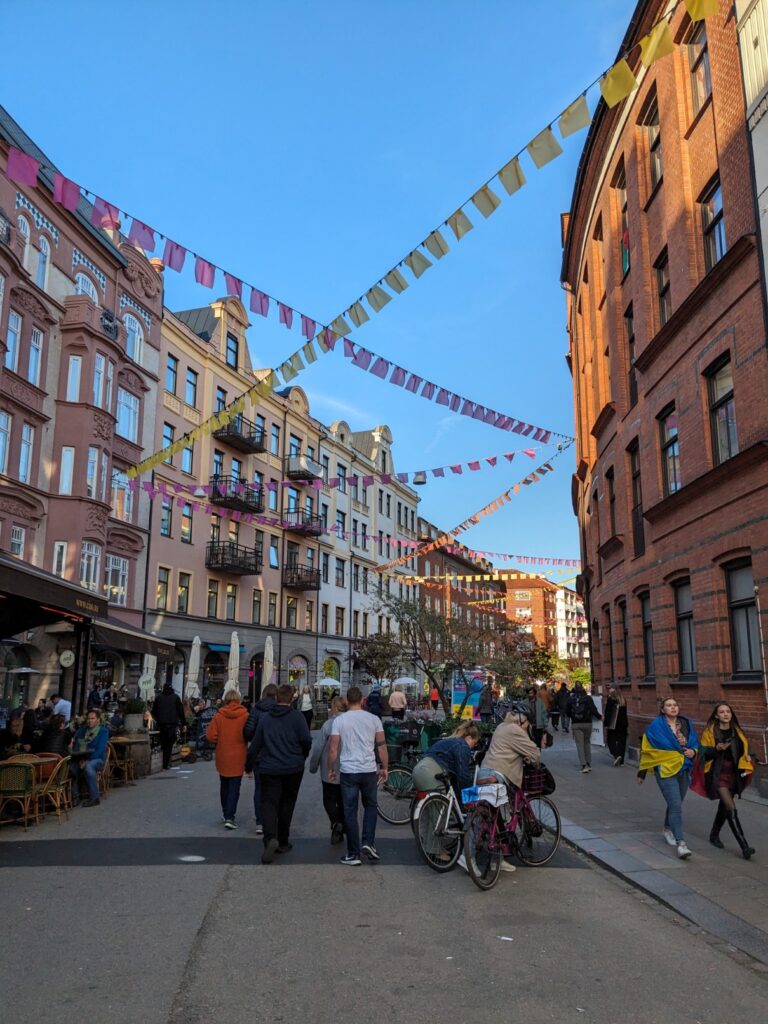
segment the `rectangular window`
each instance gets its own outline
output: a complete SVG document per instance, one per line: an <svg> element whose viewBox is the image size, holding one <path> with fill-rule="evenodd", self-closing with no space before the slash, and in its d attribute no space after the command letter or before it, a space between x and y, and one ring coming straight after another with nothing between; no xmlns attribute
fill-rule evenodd
<svg viewBox="0 0 768 1024"><path fill-rule="evenodd" d="M239 544L239 522L233 520L229 520L228 525L228 539L229 543L237 545Z"/></svg>
<svg viewBox="0 0 768 1024"><path fill-rule="evenodd" d="M191 368L187 368L185 387L185 404L191 407L196 407L198 391L198 373Z"/></svg>
<svg viewBox="0 0 768 1024"><path fill-rule="evenodd" d="M226 361L227 365L236 369L238 368L239 354L239 343L237 338L228 332L226 339Z"/></svg>
<svg viewBox="0 0 768 1024"><path fill-rule="evenodd" d="M100 469L99 492L99 498L102 502L106 502L106 491L108 464L108 456L106 451L102 451L101 454Z"/></svg>
<svg viewBox="0 0 768 1024"><path fill-rule="evenodd" d="M170 569L163 567L159 567L158 572L156 594L156 608L159 610L168 610L168 603L170 579Z"/></svg>
<svg viewBox="0 0 768 1024"><path fill-rule="evenodd" d="M384 492L380 487L378 490L378 512L383 515L384 501Z"/></svg>
<svg viewBox="0 0 768 1024"><path fill-rule="evenodd" d="M325 453L321 458L322 476L323 482L327 485L329 478L329 456Z"/></svg>
<svg viewBox="0 0 768 1024"><path fill-rule="evenodd" d="M352 635L355 637L359 636L359 611L354 610L352 614Z"/></svg>
<svg viewBox="0 0 768 1024"><path fill-rule="evenodd" d="M105 572L105 587L107 599L110 603L123 607L127 606L129 562L127 558L107 554Z"/></svg>
<svg viewBox="0 0 768 1024"><path fill-rule="evenodd" d="M655 270L660 327L667 323L671 314L671 301L669 272L668 251L666 246L654 264Z"/></svg>
<svg viewBox="0 0 768 1024"><path fill-rule="evenodd" d="M361 527L361 546L363 549L367 549L368 538L367 533L367 524L364 522L362 522Z"/></svg>
<svg viewBox="0 0 768 1024"><path fill-rule="evenodd" d="M359 592L360 586L360 566L354 563L352 572L353 576L353 587L354 591Z"/></svg>
<svg viewBox="0 0 768 1024"><path fill-rule="evenodd" d="M367 595L368 591L369 571L367 568L363 568L362 583L362 592Z"/></svg>
<svg viewBox="0 0 768 1024"><path fill-rule="evenodd" d="M238 589L237 585L229 583L226 588L226 617L227 621L236 621L237 601L237 593Z"/></svg>
<svg viewBox="0 0 768 1024"><path fill-rule="evenodd" d="M181 467L182 471L188 474L193 474L194 449L191 444L190 446L184 448L181 453Z"/></svg>
<svg viewBox="0 0 768 1024"><path fill-rule="evenodd" d="M183 543L192 544L192 508L190 503L186 503L182 506L181 513L181 519L180 538Z"/></svg>
<svg viewBox="0 0 768 1024"><path fill-rule="evenodd" d="M233 457L231 461L231 475L234 481L240 481L242 478L242 472L243 464L241 459Z"/></svg>
<svg viewBox="0 0 768 1024"><path fill-rule="evenodd" d="M632 407L636 404L638 396L636 368L635 367L635 341L633 307L631 303L624 315L625 332L627 347L628 394L630 407Z"/></svg>
<svg viewBox="0 0 768 1024"><path fill-rule="evenodd" d="M21 483L29 483L31 478L33 457L34 441L35 430L33 426L25 422L22 427L19 461L19 469L18 478Z"/></svg>
<svg viewBox="0 0 768 1024"><path fill-rule="evenodd" d="M626 178L623 159L619 166L614 182L614 187L616 191L620 217L620 230L619 235L622 278L630 271L630 241L628 228L627 197Z"/></svg>
<svg viewBox="0 0 768 1024"><path fill-rule="evenodd" d="M717 363L707 374L710 418L714 464L718 465L726 461L738 453L739 449L736 423L732 368L730 354Z"/></svg>
<svg viewBox="0 0 768 1024"><path fill-rule="evenodd" d="M681 678L695 676L697 670L696 661L696 653L693 618L692 595L690 580L682 580L674 584L676 620L678 648L679 672Z"/></svg>
<svg viewBox="0 0 768 1024"><path fill-rule="evenodd" d="M81 586L92 591L97 591L101 582L101 547L93 542L86 541L82 543L79 581Z"/></svg>
<svg viewBox="0 0 768 1024"><path fill-rule="evenodd" d="M276 626L277 616L277 593L269 593L268 598L268 603L267 626L272 627Z"/></svg>
<svg viewBox="0 0 768 1024"><path fill-rule="evenodd" d="M661 412L659 418L660 440L662 464L663 491L666 496L676 493L682 486L680 470L678 426L676 411L674 405Z"/></svg>
<svg viewBox="0 0 768 1024"><path fill-rule="evenodd" d="M189 605L191 577L189 573L183 572L179 572L177 592L177 613L185 615L189 613Z"/></svg>
<svg viewBox="0 0 768 1024"><path fill-rule="evenodd" d="M8 465L10 435L12 418L6 411L0 411L0 473L4 475L8 473Z"/></svg>
<svg viewBox="0 0 768 1024"><path fill-rule="evenodd" d="M297 511L299 508L299 497L300 497L298 489L294 487L287 487L287 511Z"/></svg>
<svg viewBox="0 0 768 1024"><path fill-rule="evenodd" d="M353 517L351 522L352 524L352 533L351 538L352 546L357 547L358 545L359 521Z"/></svg>
<svg viewBox="0 0 768 1024"><path fill-rule="evenodd" d="M363 612L362 619L362 633L363 637L367 637L369 632L369 612Z"/></svg>
<svg viewBox="0 0 768 1024"><path fill-rule="evenodd" d="M630 642L628 622L627 608L626 601L619 604L622 630L624 678L626 680L630 680Z"/></svg>
<svg viewBox="0 0 768 1024"><path fill-rule="evenodd" d="M336 635L344 635L345 619L345 609L342 607L336 607L335 614L335 631Z"/></svg>
<svg viewBox="0 0 768 1024"><path fill-rule="evenodd" d="M296 568L299 563L300 548L297 543L289 541L287 542L285 551L286 557L286 566L289 567Z"/></svg>
<svg viewBox="0 0 768 1024"><path fill-rule="evenodd" d="M647 594L640 597L640 602L643 642L644 664L644 672L646 678L651 678L655 676L655 670L650 595Z"/></svg>
<svg viewBox="0 0 768 1024"><path fill-rule="evenodd" d="M266 426L265 417L261 414L257 414L255 418L256 431L259 436L263 442L266 432Z"/></svg>
<svg viewBox="0 0 768 1024"><path fill-rule="evenodd" d="M347 487L347 470L345 466L341 464L337 464L338 489L339 493L346 493Z"/></svg>
<svg viewBox="0 0 768 1024"><path fill-rule="evenodd" d="M220 412L225 409L227 402L227 393L225 389L217 385L215 396L215 412Z"/></svg>
<svg viewBox="0 0 768 1024"><path fill-rule="evenodd" d="M56 541L53 546L53 555L52 570L54 575L63 578L66 576L68 556L68 542L64 541Z"/></svg>
<svg viewBox="0 0 768 1024"><path fill-rule="evenodd" d="M271 430L270 450L271 454L280 456L280 426L276 424L273 424Z"/></svg>
<svg viewBox="0 0 768 1024"><path fill-rule="evenodd" d="M329 507L327 503L321 503L320 513L322 529L327 530L328 526L328 521Z"/></svg>
<svg viewBox="0 0 768 1024"><path fill-rule="evenodd" d="M269 548L269 563L271 568L279 568L279 558L278 539L275 537L270 537Z"/></svg>
<svg viewBox="0 0 768 1024"><path fill-rule="evenodd" d="M169 447L174 443L175 431L174 425L167 423L163 423L162 442L162 448L165 449ZM170 455L165 458L164 463L168 465L173 465L173 457Z"/></svg>
<svg viewBox="0 0 768 1024"><path fill-rule="evenodd" d="M96 479L99 450L95 447L88 447L86 479L86 496L93 499L96 495Z"/></svg>
<svg viewBox="0 0 768 1024"><path fill-rule="evenodd" d="M43 334L36 326L31 332L27 380L35 386L39 386L40 373L42 358Z"/></svg>
<svg viewBox="0 0 768 1024"><path fill-rule="evenodd" d="M66 401L71 402L79 402L80 398L80 385L82 362L82 357L78 355L70 355L68 362L68 369L66 391Z"/></svg>
<svg viewBox="0 0 768 1024"><path fill-rule="evenodd" d="M116 518L130 522L132 518L133 502L133 491L129 488L127 474L121 470L113 470L112 477L112 491L111 495L112 513Z"/></svg>
<svg viewBox="0 0 768 1024"><path fill-rule="evenodd" d="M252 624L261 625L263 591L258 589L254 589L252 595Z"/></svg>
<svg viewBox="0 0 768 1024"><path fill-rule="evenodd" d="M17 525L13 525L11 529L10 544L10 553L19 558L23 559L25 551L25 528L21 527ZM94 587L89 589L96 589Z"/></svg>
<svg viewBox="0 0 768 1024"><path fill-rule="evenodd" d="M761 668L759 632L753 571L751 562L742 561L726 567L726 580L734 675L759 675Z"/></svg>
<svg viewBox="0 0 768 1024"><path fill-rule="evenodd" d="M291 434L289 436L289 456L294 457L299 456L301 452L301 439L295 435Z"/></svg>
<svg viewBox="0 0 768 1024"><path fill-rule="evenodd" d="M214 449L213 456L213 464L212 468L214 477L220 477L224 475L224 454L221 450Z"/></svg>
<svg viewBox="0 0 768 1024"><path fill-rule="evenodd" d="M658 99L654 96L643 119L643 125L646 129L647 133L650 164L650 171L651 189L655 188L661 180L663 175L663 164L658 103Z"/></svg>
<svg viewBox="0 0 768 1024"><path fill-rule="evenodd" d="M219 584L217 580L208 579L207 602L207 616L210 618L218 618L218 604Z"/></svg>
<svg viewBox="0 0 768 1024"><path fill-rule="evenodd" d="M178 369L179 361L177 357L169 354L167 358L165 385L165 390L176 396L178 381Z"/></svg>
<svg viewBox="0 0 768 1024"><path fill-rule="evenodd" d="M112 405L114 374L114 363L109 359L107 363L106 386L106 391L104 407L107 411L111 411Z"/></svg>
<svg viewBox="0 0 768 1024"><path fill-rule="evenodd" d="M337 535L341 540L346 530L346 513L341 511L337 511L336 516L336 525Z"/></svg>
<svg viewBox="0 0 768 1024"><path fill-rule="evenodd" d="M168 498L163 498L161 505L160 518L160 535L166 537L171 537L172 517L172 499Z"/></svg>
<svg viewBox="0 0 768 1024"><path fill-rule="evenodd" d="M298 599L289 595L286 599L286 620L285 624L287 628L293 629L297 629L298 603Z"/></svg>
<svg viewBox="0 0 768 1024"><path fill-rule="evenodd" d="M606 488L608 499L610 537L616 536L617 532L616 528L615 505L615 480L613 467L610 467L605 474L606 480Z"/></svg>
<svg viewBox="0 0 768 1024"><path fill-rule="evenodd" d="M699 112L711 94L712 89L709 58L705 22L702 20L697 22L688 40L688 53L693 107L695 115Z"/></svg>
<svg viewBox="0 0 768 1024"><path fill-rule="evenodd" d="M643 555L645 551L642 495L641 474L641 466L639 452L639 445L636 440L628 450L630 458L630 470L632 490L632 520L634 551L635 558Z"/></svg>
<svg viewBox="0 0 768 1024"><path fill-rule="evenodd" d="M337 587L345 587L345 563L343 559L336 558L335 571L335 583Z"/></svg>
<svg viewBox="0 0 768 1024"><path fill-rule="evenodd" d="M118 386L117 393L117 415L116 434L136 444L138 437L139 403L138 397Z"/></svg>
<svg viewBox="0 0 768 1024"><path fill-rule="evenodd" d="M221 535L221 516L215 513L211 515L210 530L210 534L209 538L212 543L217 544L219 543Z"/></svg>
<svg viewBox="0 0 768 1024"><path fill-rule="evenodd" d="M704 242L705 260L706 270L710 271L725 254L726 250L726 238L723 214L722 193L719 175L709 187L700 201Z"/></svg>
<svg viewBox="0 0 768 1024"><path fill-rule="evenodd" d="M277 511L278 496L277 491L277 481L274 479L270 479L268 491L268 509L271 511Z"/></svg>
<svg viewBox="0 0 768 1024"><path fill-rule="evenodd" d="M329 607L327 604L321 604L321 621L320 632L324 634L328 634L328 629Z"/></svg>
<svg viewBox="0 0 768 1024"><path fill-rule="evenodd" d="M106 367L106 359L104 355L100 353L96 353L94 359L93 383L92 400L95 407L102 407L103 397L104 382Z"/></svg>
<svg viewBox="0 0 768 1024"><path fill-rule="evenodd" d="M22 324L22 319L20 315L14 311L9 310L8 325L6 333L6 343L5 364L6 368L16 373L18 365Z"/></svg>
<svg viewBox="0 0 768 1024"><path fill-rule="evenodd" d="M59 478L59 494L68 495L72 494L75 451L74 447L64 446L61 451Z"/></svg>
<svg viewBox="0 0 768 1024"><path fill-rule="evenodd" d="M321 555L321 576L322 582L329 583L329 557L328 553L324 552Z"/></svg>
<svg viewBox="0 0 768 1024"><path fill-rule="evenodd" d="M313 601L307 600L305 603L305 630L312 631L313 627L314 603Z"/></svg>

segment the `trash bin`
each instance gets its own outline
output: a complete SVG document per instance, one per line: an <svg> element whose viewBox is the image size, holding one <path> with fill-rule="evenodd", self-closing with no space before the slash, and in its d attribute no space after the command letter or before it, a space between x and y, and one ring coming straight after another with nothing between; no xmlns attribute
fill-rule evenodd
<svg viewBox="0 0 768 1024"><path fill-rule="evenodd" d="M431 745L439 739L442 734L442 730L439 724L432 722L426 722L423 727L419 743L419 749L423 751L428 750Z"/></svg>
<svg viewBox="0 0 768 1024"><path fill-rule="evenodd" d="M402 758L402 746L400 728L401 724L398 720L393 722L389 722L384 725L385 737L388 750L389 760L390 764L398 763Z"/></svg>

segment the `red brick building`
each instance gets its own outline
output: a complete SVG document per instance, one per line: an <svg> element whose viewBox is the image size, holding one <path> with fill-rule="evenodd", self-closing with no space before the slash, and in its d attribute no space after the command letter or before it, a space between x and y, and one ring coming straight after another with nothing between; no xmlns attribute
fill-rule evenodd
<svg viewBox="0 0 768 1024"><path fill-rule="evenodd" d="M764 306L756 234L756 214L735 22L728 2L721 0L719 14L693 25L680 4L671 19L675 50L645 70L636 45L628 60L640 83L628 99L611 110L599 103L579 165L570 212L564 220L563 280L568 292L569 365L574 379L578 464L573 480L573 507L579 521L584 569L580 584L591 628L594 671L598 687L613 683L623 687L630 707L632 744L657 709L657 699L672 692L699 725L719 698L732 702L761 759L765 757L766 693L764 673L768 568L768 366ZM644 0L636 8L620 51L629 50L665 12L664 3Z"/></svg>
<svg viewBox="0 0 768 1024"><path fill-rule="evenodd" d="M549 580L535 576L525 577L519 573L520 578L508 578L505 583L506 591L505 611L508 619L531 634L532 643L545 648L557 656L558 650L557 621L557 601L558 587Z"/></svg>

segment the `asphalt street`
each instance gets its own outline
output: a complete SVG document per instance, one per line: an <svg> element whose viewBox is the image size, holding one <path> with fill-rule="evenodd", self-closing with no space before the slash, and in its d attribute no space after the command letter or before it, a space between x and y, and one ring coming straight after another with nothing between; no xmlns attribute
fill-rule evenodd
<svg viewBox="0 0 768 1024"><path fill-rule="evenodd" d="M764 1020L768 994L763 966L741 961L682 919L565 846L549 866L503 875L494 891L482 894L461 870L439 876L421 864L408 828L380 827L380 864L351 868L339 864L340 847L330 847L317 776L306 775L295 820L294 850L266 868L259 863L261 843L253 834L250 782L245 779L237 832L224 832L218 805L218 781L213 764L199 763L116 791L98 808L76 810L62 826L53 817L26 833L8 826L0 834L4 926L0 992L2 1024L44 1024L79 1019L119 1024L207 1024L211 1022L333 1022L463 1020L577 1021L598 1024L714 1024L727 1017Z"/></svg>

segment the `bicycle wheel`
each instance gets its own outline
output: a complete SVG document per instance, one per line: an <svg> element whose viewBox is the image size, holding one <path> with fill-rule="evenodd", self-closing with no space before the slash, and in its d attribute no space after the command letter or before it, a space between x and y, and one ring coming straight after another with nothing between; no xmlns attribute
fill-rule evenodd
<svg viewBox="0 0 768 1024"><path fill-rule="evenodd" d="M411 772L407 768L401 766L390 769L386 782L379 781L377 789L377 813L386 822L396 825L403 825L409 823L411 802L414 794Z"/></svg>
<svg viewBox="0 0 768 1024"><path fill-rule="evenodd" d="M425 862L436 872L449 872L455 865L461 852L461 837L462 823L449 797L439 793L432 793L420 802L415 820L415 836L418 849Z"/></svg>
<svg viewBox="0 0 768 1024"><path fill-rule="evenodd" d="M503 855L498 809L487 804L481 803L469 813L464 836L464 853L468 872L473 882L482 890L488 890L496 884L500 873Z"/></svg>
<svg viewBox="0 0 768 1024"><path fill-rule="evenodd" d="M540 866L546 864L554 855L559 845L561 833L560 815L556 806L550 799L544 796L527 797L527 802L521 806L518 825L515 834L517 842L517 854L522 863L531 866Z"/></svg>

